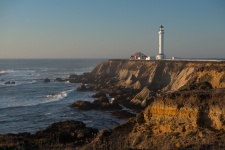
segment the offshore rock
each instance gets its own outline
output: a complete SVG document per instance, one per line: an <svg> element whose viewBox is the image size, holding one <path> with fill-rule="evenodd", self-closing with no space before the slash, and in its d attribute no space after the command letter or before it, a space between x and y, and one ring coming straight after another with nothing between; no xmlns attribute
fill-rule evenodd
<svg viewBox="0 0 225 150"><path fill-rule="evenodd" d="M91 102L87 101L77 100L79 101L77 101L70 105L70 107L75 108L77 108L83 110L89 110L93 109L93 106Z"/></svg>
<svg viewBox="0 0 225 150"><path fill-rule="evenodd" d="M10 82L10 81L3 83L6 85L14 85L15 83L15 81Z"/></svg>
<svg viewBox="0 0 225 150"><path fill-rule="evenodd" d="M45 84L46 83L50 82L50 79L46 78L47 79L44 79Z"/></svg>

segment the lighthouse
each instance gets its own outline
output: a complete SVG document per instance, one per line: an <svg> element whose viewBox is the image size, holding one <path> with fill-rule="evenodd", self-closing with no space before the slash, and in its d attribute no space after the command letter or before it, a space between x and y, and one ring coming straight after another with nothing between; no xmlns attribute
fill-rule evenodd
<svg viewBox="0 0 225 150"><path fill-rule="evenodd" d="M159 34L159 53L156 57L156 60L161 60L166 59L166 55L164 55L164 28L161 24L158 34Z"/></svg>

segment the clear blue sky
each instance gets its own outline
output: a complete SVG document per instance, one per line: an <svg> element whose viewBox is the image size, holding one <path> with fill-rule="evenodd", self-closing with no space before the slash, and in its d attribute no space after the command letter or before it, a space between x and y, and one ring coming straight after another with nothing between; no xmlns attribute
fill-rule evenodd
<svg viewBox="0 0 225 150"><path fill-rule="evenodd" d="M158 31L161 24L165 27L165 53L168 57L175 56L180 57L225 58L225 0L126 0L0 0L0 58L129 58L134 52L139 51L152 56L157 55L158 49Z"/></svg>

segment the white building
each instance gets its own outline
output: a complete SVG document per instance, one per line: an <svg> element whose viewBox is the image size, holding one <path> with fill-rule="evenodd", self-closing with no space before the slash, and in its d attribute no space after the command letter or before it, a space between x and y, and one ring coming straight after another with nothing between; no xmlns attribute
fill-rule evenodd
<svg viewBox="0 0 225 150"><path fill-rule="evenodd" d="M130 60L146 60L147 57L149 57L140 52L137 52L133 54L130 58Z"/></svg>
<svg viewBox="0 0 225 150"><path fill-rule="evenodd" d="M147 56L146 60L155 60L157 58L154 56Z"/></svg>
<svg viewBox="0 0 225 150"><path fill-rule="evenodd" d="M164 28L161 24L160 29L158 33L159 35L159 53L156 57L156 60L161 60L166 59L166 55L164 55Z"/></svg>
<svg viewBox="0 0 225 150"><path fill-rule="evenodd" d="M177 60L181 58L178 57L172 57L171 60Z"/></svg>

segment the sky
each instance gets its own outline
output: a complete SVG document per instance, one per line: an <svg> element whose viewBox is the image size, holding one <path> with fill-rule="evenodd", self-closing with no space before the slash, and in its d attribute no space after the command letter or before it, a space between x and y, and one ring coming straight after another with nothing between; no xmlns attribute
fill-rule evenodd
<svg viewBox="0 0 225 150"><path fill-rule="evenodd" d="M158 54L158 36L159 26L163 25L165 30L164 41L164 50L167 57L198 58L225 58L225 0L0 0L0 58L129 58L134 52L141 52L149 56L154 56Z"/></svg>

